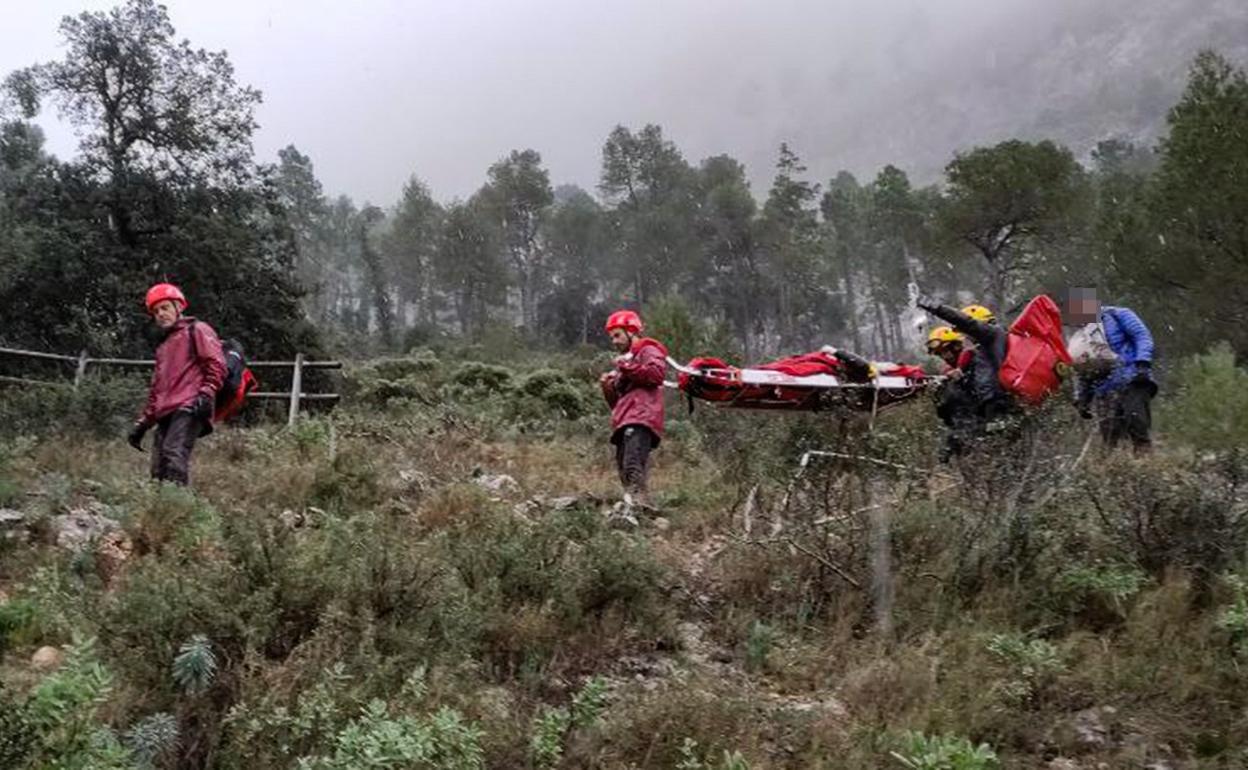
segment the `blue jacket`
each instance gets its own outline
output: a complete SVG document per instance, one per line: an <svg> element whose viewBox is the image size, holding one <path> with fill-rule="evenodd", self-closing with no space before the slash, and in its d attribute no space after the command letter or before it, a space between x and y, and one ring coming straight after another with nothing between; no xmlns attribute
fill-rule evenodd
<svg viewBox="0 0 1248 770"><path fill-rule="evenodd" d="M1124 387L1135 378L1137 371L1137 362L1146 362L1151 366L1154 350L1153 338L1143 321L1130 309L1119 307L1103 306L1100 315L1106 341L1119 360L1111 376L1095 385L1095 392L1100 396Z"/></svg>

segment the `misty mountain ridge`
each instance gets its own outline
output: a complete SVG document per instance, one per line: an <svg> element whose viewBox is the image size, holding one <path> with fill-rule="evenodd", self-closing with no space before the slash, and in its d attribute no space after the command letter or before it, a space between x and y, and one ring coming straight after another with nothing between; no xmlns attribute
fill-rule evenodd
<svg viewBox="0 0 1248 770"><path fill-rule="evenodd" d="M767 136L742 156L759 195L771 185L776 147L785 140L800 154L814 179L826 180L843 168L866 180L888 163L904 168L919 184L935 182L956 152L1013 138L1057 140L1085 160L1098 141L1119 137L1149 147L1166 132L1166 114L1182 93L1191 61L1201 49L1215 49L1239 66L1248 61L1248 4L1238 0L1110 0L1093 4L1061 0L1043 11L1027 8L997 9L991 21L926 49L903 47L929 23L921 14L895 30L892 42L873 46L868 55L814 75L806 72L797 83L749 81L737 86L738 114L763 124L752 129ZM706 147L737 128L689 124L687 119L664 127L681 147ZM823 99L810 98L818 83L829 96Z"/></svg>

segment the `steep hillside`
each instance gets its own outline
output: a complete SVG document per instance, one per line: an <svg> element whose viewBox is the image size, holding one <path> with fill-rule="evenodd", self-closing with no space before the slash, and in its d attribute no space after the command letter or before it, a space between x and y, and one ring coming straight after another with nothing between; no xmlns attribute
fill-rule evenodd
<svg viewBox="0 0 1248 770"><path fill-rule="evenodd" d="M1248 651L1248 584L1236 576L1246 544L1242 456L1191 453L1174 442L1148 460L1102 456L1065 409L1043 414L1024 433L1000 435L963 467L936 466L929 405L920 400L881 417L877 424L675 409L654 479L662 512L635 525L613 513L616 491L589 359L550 360L540 370L452 362L460 354L379 361L351 372L349 407L295 425L225 429L204 443L191 491L146 485L142 457L116 439L81 437L115 410L93 385L56 420L75 425L75 437L5 438L0 445L0 684L0 767L430 768L990 768L1234 768L1248 762L1243 657ZM836 452L794 477L798 455L813 447ZM7 427L14 425L12 396L0 400Z"/></svg>

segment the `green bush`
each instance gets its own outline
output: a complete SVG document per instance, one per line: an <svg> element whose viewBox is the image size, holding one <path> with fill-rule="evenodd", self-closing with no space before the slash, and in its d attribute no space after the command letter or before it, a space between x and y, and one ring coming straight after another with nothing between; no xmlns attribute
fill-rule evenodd
<svg viewBox="0 0 1248 770"><path fill-rule="evenodd" d="M513 371L507 367L477 362L467 362L459 367L452 377L452 383L483 393L492 393L505 391L512 383L514 376Z"/></svg>
<svg viewBox="0 0 1248 770"><path fill-rule="evenodd" d="M351 687L351 678L340 661L320 673L319 681L300 692L290 707L275 693L264 691L255 703L244 699L231 707L224 720L226 766L269 768L288 766L292 758L327 748L333 736L346 725L359 704Z"/></svg>
<svg viewBox="0 0 1248 770"><path fill-rule="evenodd" d="M758 671L766 668L776 643L776 631L770 626L756 619L750 626L745 640L746 662L747 670Z"/></svg>
<svg viewBox="0 0 1248 770"><path fill-rule="evenodd" d="M12 479L0 477L0 508L12 508L20 503L22 496L22 491L20 486Z"/></svg>
<svg viewBox="0 0 1248 770"><path fill-rule="evenodd" d="M530 743L530 750L533 763L540 770L556 767L563 755L565 742L570 731L588 728L597 724L606 702L605 682L599 678L593 678L575 695L569 708L543 708L535 718Z"/></svg>
<svg viewBox="0 0 1248 770"><path fill-rule="evenodd" d="M901 737L898 749L889 754L903 766L911 770L991 770L1000 766L999 759L991 747L986 744L976 745L964 738L955 736L930 736L910 731Z"/></svg>
<svg viewBox="0 0 1248 770"><path fill-rule="evenodd" d="M1216 622L1217 627L1227 635L1230 647L1234 655L1239 658L1248 658L1248 582L1237 575L1229 575L1224 578L1233 595L1232 603L1220 613Z"/></svg>
<svg viewBox="0 0 1248 770"><path fill-rule="evenodd" d="M414 378L427 377L439 370L440 363L435 353L427 350L422 350L402 358L377 359L371 362L371 367L380 378L391 380L401 380L409 377Z"/></svg>
<svg viewBox="0 0 1248 770"><path fill-rule="evenodd" d="M30 644L38 638L39 632L37 606L32 600L19 598L0 605L0 657L10 648Z"/></svg>
<svg viewBox="0 0 1248 770"><path fill-rule="evenodd" d="M134 766L129 751L123 747L112 730L98 721L98 711L105 703L113 690L114 678L111 672L98 661L94 639L79 640L69 647L62 667L39 683L26 704L26 711L37 734L37 743L30 768L90 768L102 770L128 770Z"/></svg>
<svg viewBox="0 0 1248 770"><path fill-rule="evenodd" d="M1125 619L1130 601L1149 583L1149 578L1135 566L1112 565L1076 566L1065 569L1057 578L1056 595L1066 612L1082 616L1088 619L1096 626L1100 623L1099 617L1108 616L1116 620Z"/></svg>
<svg viewBox="0 0 1248 770"><path fill-rule="evenodd" d="M382 487L378 469L370 454L360 448L338 453L332 460L325 460L320 464L311 488L308 503L318 507L334 510L356 509L365 508L379 503L382 498Z"/></svg>
<svg viewBox="0 0 1248 770"><path fill-rule="evenodd" d="M1116 560L1137 565L1155 579L1161 580L1169 569L1181 569L1190 572L1198 581L1198 593L1204 595L1215 578L1233 564L1248 547L1248 528L1241 526L1237 506L1245 470L1242 463L1248 457L1228 456L1212 460L1179 455L1157 455L1143 460L1122 456L1105 458L1093 466L1081 469L1081 501L1090 502L1093 520L1118 553Z"/></svg>
<svg viewBox="0 0 1248 770"><path fill-rule="evenodd" d="M146 395L146 380L141 376L109 376L85 378L77 390L65 385L52 386L0 387L0 436L12 437L27 434L59 434L105 438L121 436L133 421Z"/></svg>
<svg viewBox="0 0 1248 770"><path fill-rule="evenodd" d="M1204 354L1198 354L1185 359L1179 367L1177 392L1161 402L1159 423L1166 434L1199 449L1218 451L1231 451L1248 445L1248 371L1236 365L1234 351L1225 343L1220 343Z"/></svg>
<svg viewBox="0 0 1248 770"><path fill-rule="evenodd" d="M10 691L0 681L0 768L23 768L28 758L34 753L38 740L38 733L25 704L15 699Z"/></svg>
<svg viewBox="0 0 1248 770"><path fill-rule="evenodd" d="M698 742L691 738L686 738L680 749L681 758L676 766L676 770L750 770L750 764L740 752L724 750L718 763L709 762L698 755Z"/></svg>
<svg viewBox="0 0 1248 770"><path fill-rule="evenodd" d="M375 699L363 709L359 716L332 738L332 754L301 758L298 763L299 770L478 770L485 767L480 744L481 730L465 722L459 712L444 707L432 715L421 717L391 716L385 702Z"/></svg>
<svg viewBox="0 0 1248 770"><path fill-rule="evenodd" d="M736 352L736 342L726 328L698 318L690 304L683 297L674 294L665 296L648 305L645 316L645 335L661 341L675 359L685 361L696 356L713 356L731 360L740 360Z"/></svg>
<svg viewBox="0 0 1248 770"><path fill-rule="evenodd" d="M411 401L430 405L435 402L439 388L442 384L442 367L436 356L431 351L423 350L406 357L382 359L348 369L344 381L344 391L348 397L365 405L385 406L398 401Z"/></svg>
<svg viewBox="0 0 1248 770"><path fill-rule="evenodd" d="M1019 634L996 634L989 638L986 647L1004 669L1005 677L998 685L998 690L1005 699L1013 704L1026 705L1034 704L1053 684L1058 674L1066 669L1058 649L1047 640L1035 639L1029 640Z"/></svg>
<svg viewBox="0 0 1248 770"><path fill-rule="evenodd" d="M174 659L172 669L173 678L182 690L190 694L202 693L210 687L216 677L218 666L217 658L207 637L201 634L196 634L185 644L180 647L178 655Z"/></svg>
<svg viewBox="0 0 1248 770"><path fill-rule="evenodd" d="M156 766L171 766L180 735L180 730L177 720L173 715L161 712L145 718L127 730L123 737L123 743L131 752L139 767L144 769Z"/></svg>
<svg viewBox="0 0 1248 770"><path fill-rule="evenodd" d="M588 411L587 397L583 389L567 375L556 370L544 369L527 374L517 383L516 391L519 395L535 399L549 410L569 419L577 419Z"/></svg>

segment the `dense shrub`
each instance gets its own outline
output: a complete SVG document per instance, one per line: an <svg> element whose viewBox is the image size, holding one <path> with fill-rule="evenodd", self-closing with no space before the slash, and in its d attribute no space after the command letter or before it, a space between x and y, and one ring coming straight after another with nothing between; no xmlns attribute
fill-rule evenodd
<svg viewBox="0 0 1248 770"><path fill-rule="evenodd" d="M126 376L87 376L76 391L67 384L60 386L0 386L0 437L53 433L76 436L115 437L123 434L138 413L146 393L146 379L140 375Z"/></svg>
<svg viewBox="0 0 1248 770"><path fill-rule="evenodd" d="M1167 435L1201 449L1218 451L1239 450L1248 444L1248 372L1236 365L1235 353L1224 343L1211 348L1207 353L1194 355L1182 362L1178 369L1178 390L1161 402L1160 421Z"/></svg>

